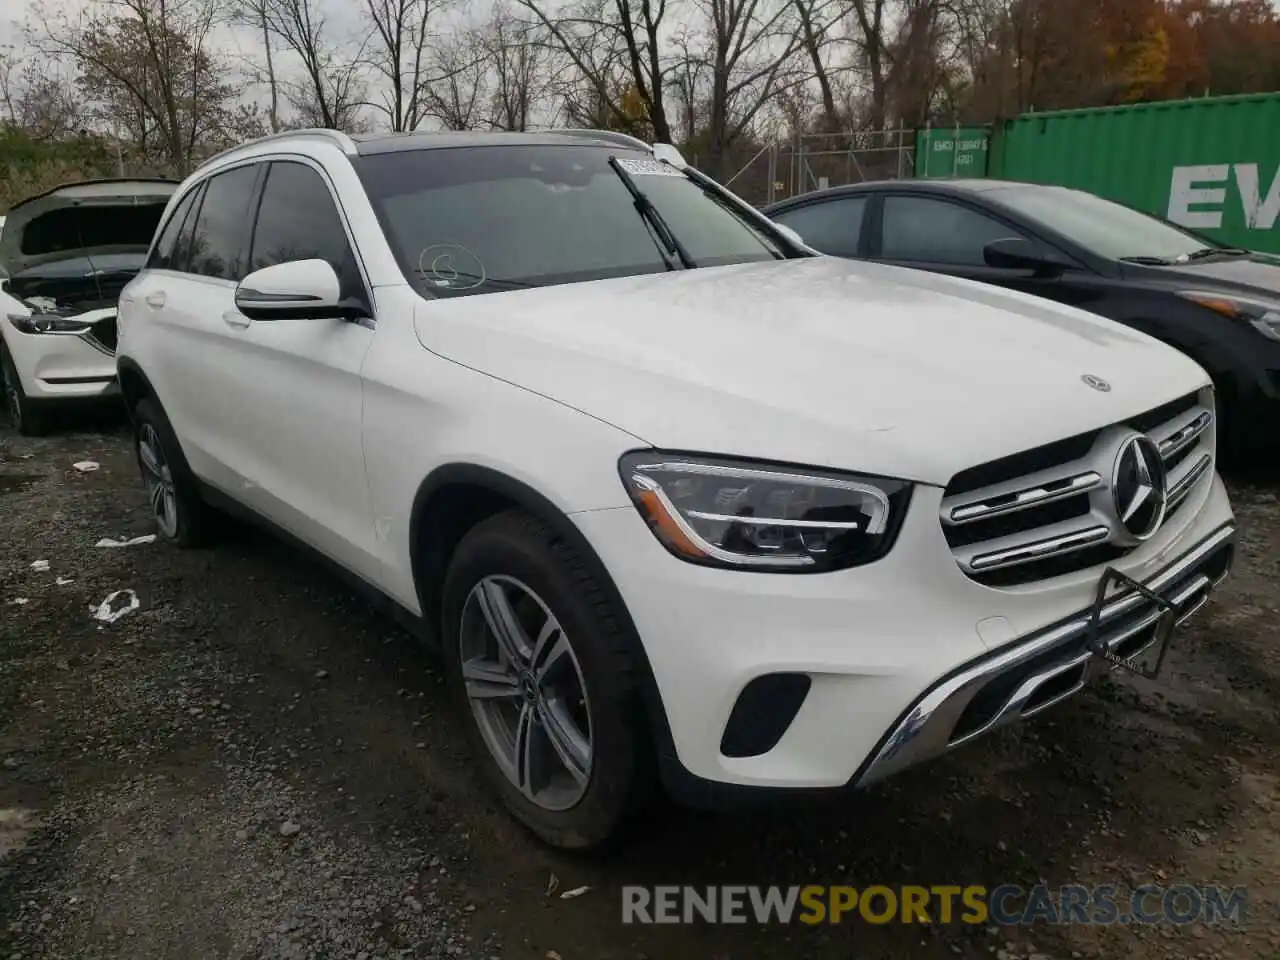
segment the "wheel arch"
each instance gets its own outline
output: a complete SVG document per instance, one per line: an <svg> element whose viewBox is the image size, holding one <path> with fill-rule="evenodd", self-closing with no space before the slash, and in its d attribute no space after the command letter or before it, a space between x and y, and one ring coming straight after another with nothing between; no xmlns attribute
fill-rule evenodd
<svg viewBox="0 0 1280 960"><path fill-rule="evenodd" d="M123 398L131 417L138 402L149 396L159 402L155 389L146 375L135 361L127 357L119 357L117 361L117 377Z"/></svg>
<svg viewBox="0 0 1280 960"><path fill-rule="evenodd" d="M675 755L674 743L657 684L637 629L619 589L595 549L573 520L547 497L524 482L492 468L468 463L450 463L437 468L421 482L414 499L410 524L410 554L413 579L423 616L437 642L441 642L441 591L450 560L467 531L486 518L508 509L522 509L541 519L580 556L615 611L639 676L642 701L662 770Z"/></svg>

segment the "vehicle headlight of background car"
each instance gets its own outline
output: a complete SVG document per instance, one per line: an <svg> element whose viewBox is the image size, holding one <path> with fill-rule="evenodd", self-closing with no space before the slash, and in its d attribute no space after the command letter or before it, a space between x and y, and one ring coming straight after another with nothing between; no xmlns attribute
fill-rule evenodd
<svg viewBox="0 0 1280 960"><path fill-rule="evenodd" d="M1225 296L1219 293L1192 291L1181 291L1180 295L1198 304L1232 319L1246 321L1262 334L1272 340L1280 342L1280 300L1275 301L1245 297Z"/></svg>
<svg viewBox="0 0 1280 960"><path fill-rule="evenodd" d="M51 301L45 298L38 297L17 301L28 309L28 313L9 312L8 321L18 330L27 334L48 334L77 336L89 332L93 326L77 316L81 311L62 311Z"/></svg>
<svg viewBox="0 0 1280 960"><path fill-rule="evenodd" d="M667 549L680 559L712 566L778 572L822 572L848 568L877 560L890 550L908 504L911 484L901 480L684 454L644 451L627 454L619 461L623 482L644 519Z"/></svg>

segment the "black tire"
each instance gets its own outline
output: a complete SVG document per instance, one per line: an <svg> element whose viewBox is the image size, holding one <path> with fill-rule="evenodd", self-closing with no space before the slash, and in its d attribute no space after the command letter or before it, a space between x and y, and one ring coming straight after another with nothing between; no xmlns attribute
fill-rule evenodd
<svg viewBox="0 0 1280 960"><path fill-rule="evenodd" d="M50 427L47 411L40 409L27 396L6 345L0 339L0 385L4 393L4 407L10 422L22 436L37 437L45 435Z"/></svg>
<svg viewBox="0 0 1280 960"><path fill-rule="evenodd" d="M156 532L161 539L180 547L196 547L208 541L210 510L202 499L175 435L159 404L151 397L139 401L133 409L134 440L135 452L156 523ZM165 514L172 510L171 519L162 515L157 506L154 481L166 478L171 485L165 505ZM143 454L152 446L158 446L164 478L156 477Z"/></svg>
<svg viewBox="0 0 1280 960"><path fill-rule="evenodd" d="M577 552L540 519L514 509L481 522L466 535L456 551L445 580L442 608L442 647L452 694L458 703L480 765L511 813L543 841L559 849L600 852L617 844L656 794L656 766L640 697L635 663L617 613ZM488 745L469 699L462 671L463 611L474 588L488 577L511 578L533 590L562 627L585 691L582 708L589 714L591 767L580 797L566 809L549 809L532 800L505 774Z"/></svg>

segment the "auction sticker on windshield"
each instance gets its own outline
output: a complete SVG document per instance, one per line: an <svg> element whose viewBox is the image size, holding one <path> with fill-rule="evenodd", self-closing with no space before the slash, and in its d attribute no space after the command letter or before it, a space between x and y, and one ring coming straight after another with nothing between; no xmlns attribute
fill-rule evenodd
<svg viewBox="0 0 1280 960"><path fill-rule="evenodd" d="M665 176L684 177L681 172L665 162L646 158L642 159L626 158L618 157L617 164L628 173L634 176Z"/></svg>

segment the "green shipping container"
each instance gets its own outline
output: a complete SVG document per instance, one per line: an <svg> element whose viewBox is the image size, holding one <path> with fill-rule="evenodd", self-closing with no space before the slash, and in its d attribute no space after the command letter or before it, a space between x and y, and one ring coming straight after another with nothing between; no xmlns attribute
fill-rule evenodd
<svg viewBox="0 0 1280 960"><path fill-rule="evenodd" d="M1004 179L1057 184L1086 190L1177 222L1223 242L1280 254L1280 94L1259 94L1025 115L1007 122L999 132L991 155L990 176Z"/></svg>
<svg viewBox="0 0 1280 960"><path fill-rule="evenodd" d="M987 162L990 139L990 127L957 127L959 128L919 130L916 134L915 157L915 177L922 178L983 177L987 175Z"/></svg>

